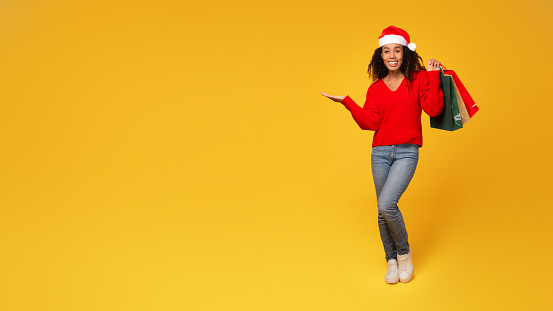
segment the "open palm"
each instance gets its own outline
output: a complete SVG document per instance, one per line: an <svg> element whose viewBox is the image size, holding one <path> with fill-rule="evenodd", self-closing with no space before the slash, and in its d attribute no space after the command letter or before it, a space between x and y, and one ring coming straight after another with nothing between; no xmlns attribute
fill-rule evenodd
<svg viewBox="0 0 553 311"><path fill-rule="evenodd" d="M323 92L321 92L321 96L322 95L329 98L334 101L336 102L340 102L346 97L344 96L335 96L327 94Z"/></svg>

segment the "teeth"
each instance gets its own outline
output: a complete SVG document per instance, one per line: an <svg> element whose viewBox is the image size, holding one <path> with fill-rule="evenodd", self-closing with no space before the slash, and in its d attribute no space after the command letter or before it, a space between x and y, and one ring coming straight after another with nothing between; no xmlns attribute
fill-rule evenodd
<svg viewBox="0 0 553 311"><path fill-rule="evenodd" d="M389 64L394 65L398 63L397 61L393 62L389 62Z"/></svg>

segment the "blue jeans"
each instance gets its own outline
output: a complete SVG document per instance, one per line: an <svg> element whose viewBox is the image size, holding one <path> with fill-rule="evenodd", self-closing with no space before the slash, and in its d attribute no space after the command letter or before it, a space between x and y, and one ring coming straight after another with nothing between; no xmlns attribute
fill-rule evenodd
<svg viewBox="0 0 553 311"><path fill-rule="evenodd" d="M407 188L415 172L419 156L419 146L415 144L397 144L399 145L376 146L372 148L371 159L371 165L377 198L378 214L378 222L380 233L386 256L386 260L396 259L397 255L407 254L409 250L408 236L402 214L397 205L400 198Z"/></svg>

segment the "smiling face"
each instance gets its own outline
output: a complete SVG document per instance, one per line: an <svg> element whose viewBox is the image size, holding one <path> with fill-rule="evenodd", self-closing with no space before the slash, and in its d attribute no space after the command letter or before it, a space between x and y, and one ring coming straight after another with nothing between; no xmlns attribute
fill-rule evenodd
<svg viewBox="0 0 553 311"><path fill-rule="evenodd" d="M401 66L403 59L403 48L401 44L390 43L392 44L387 44L382 47L382 51L381 55L385 65L389 71L394 71L398 70Z"/></svg>

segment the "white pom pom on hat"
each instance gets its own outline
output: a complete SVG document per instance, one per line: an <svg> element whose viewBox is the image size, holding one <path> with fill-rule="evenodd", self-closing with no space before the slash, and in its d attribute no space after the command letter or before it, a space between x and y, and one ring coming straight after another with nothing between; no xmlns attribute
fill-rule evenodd
<svg viewBox="0 0 553 311"><path fill-rule="evenodd" d="M410 37L406 31L398 27L392 25L382 30L382 34L379 38L379 48L387 44L394 43L406 46L412 51L416 51L416 44L410 41Z"/></svg>

